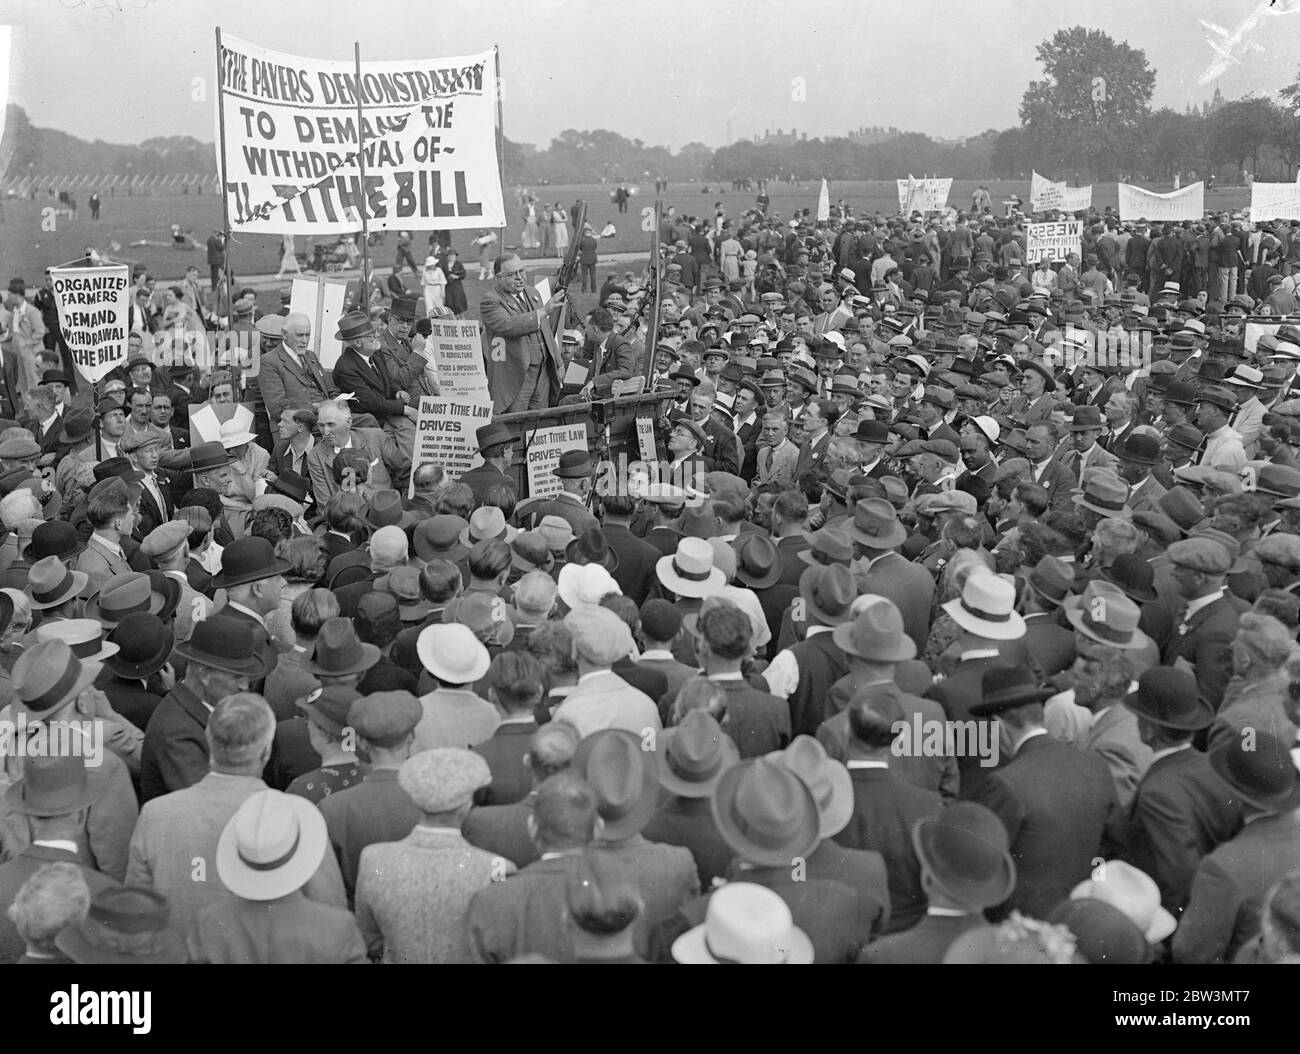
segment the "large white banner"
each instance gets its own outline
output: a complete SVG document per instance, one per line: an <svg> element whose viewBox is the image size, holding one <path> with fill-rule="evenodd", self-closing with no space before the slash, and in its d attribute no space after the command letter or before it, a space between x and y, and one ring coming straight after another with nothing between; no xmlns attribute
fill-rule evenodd
<svg viewBox="0 0 1300 1054"><path fill-rule="evenodd" d="M1179 190L1161 194L1123 183L1117 183L1120 220L1198 220L1204 217L1204 183L1197 182Z"/></svg>
<svg viewBox="0 0 1300 1054"><path fill-rule="evenodd" d="M1055 262L1064 262L1070 253L1081 254L1083 221L1078 220L1044 223L1030 223L1026 225L1026 263L1036 265L1043 259Z"/></svg>
<svg viewBox="0 0 1300 1054"><path fill-rule="evenodd" d="M1033 170L1031 177L1031 211L1038 212L1053 210L1068 212L1085 211L1091 207L1092 197L1092 185L1074 188L1069 187L1063 182L1050 181Z"/></svg>
<svg viewBox="0 0 1300 1054"><path fill-rule="evenodd" d="M1300 219L1300 183L1265 183L1254 181L1251 187L1250 217L1253 222L1281 219Z"/></svg>
<svg viewBox="0 0 1300 1054"><path fill-rule="evenodd" d="M131 292L129 267L126 263L87 267L54 267L49 271L60 326L77 371L92 382L97 382L127 359Z"/></svg>
<svg viewBox="0 0 1300 1054"><path fill-rule="evenodd" d="M945 208L953 180L949 178L935 178L915 179L909 178L896 180L900 213L907 215L914 211L927 212L940 212Z"/></svg>
<svg viewBox="0 0 1300 1054"><path fill-rule="evenodd" d="M291 56L223 35L220 58L221 84L220 109L224 115L226 157L217 156L234 231L268 234L326 234L356 232L361 226L360 208L365 208L371 230L498 228L506 224L496 145L497 84L495 50L464 57L362 63L359 80L354 62ZM358 96L363 116L365 183L362 187L358 150Z"/></svg>

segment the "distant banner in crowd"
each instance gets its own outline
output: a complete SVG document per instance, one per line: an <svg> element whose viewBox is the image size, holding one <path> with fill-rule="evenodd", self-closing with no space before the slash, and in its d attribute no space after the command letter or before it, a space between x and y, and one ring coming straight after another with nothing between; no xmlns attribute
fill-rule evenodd
<svg viewBox="0 0 1300 1054"><path fill-rule="evenodd" d="M528 497L546 496L558 493L562 490L561 480L552 474L565 450L588 450L587 428L585 422L535 430L529 434L527 455Z"/></svg>
<svg viewBox="0 0 1300 1054"><path fill-rule="evenodd" d="M1068 187L1066 183L1048 180L1034 171L1031 178L1031 211L1038 212L1053 210L1068 212L1085 211L1091 207L1092 199L1092 185L1074 188Z"/></svg>
<svg viewBox="0 0 1300 1054"><path fill-rule="evenodd" d="M1263 183L1255 180L1251 186L1250 218L1254 222L1283 219L1284 220L1300 219L1300 182L1292 183Z"/></svg>
<svg viewBox="0 0 1300 1054"><path fill-rule="evenodd" d="M1141 219L1156 221L1177 220L1200 220L1204 214L1204 183L1198 182L1176 191L1161 194L1123 183L1117 184L1119 213L1122 221L1135 221Z"/></svg>
<svg viewBox="0 0 1300 1054"><path fill-rule="evenodd" d="M491 402L482 349L480 323L476 320L450 321L431 321L431 333L427 340L425 355L433 359L442 396Z"/></svg>
<svg viewBox="0 0 1300 1054"><path fill-rule="evenodd" d="M1246 352L1253 355L1256 351L1258 341L1262 336L1275 334L1283 322L1272 323L1246 322L1243 334L1243 345Z"/></svg>
<svg viewBox="0 0 1300 1054"><path fill-rule="evenodd" d="M311 346L326 369L332 370L342 352L342 343L336 336L338 319L344 312L347 281L319 276L315 278L293 278L291 288L290 312L304 314L311 322Z"/></svg>
<svg viewBox="0 0 1300 1054"><path fill-rule="evenodd" d="M1035 265L1044 259L1055 262L1064 262L1070 252L1081 255L1083 220L1044 223L1030 223L1026 225L1026 263Z"/></svg>
<svg viewBox="0 0 1300 1054"><path fill-rule="evenodd" d="M916 210L925 213L932 212L940 212L945 208L953 180L949 178L936 178L914 179L910 176L906 179L897 179L897 188L900 214L909 215Z"/></svg>
<svg viewBox="0 0 1300 1054"><path fill-rule="evenodd" d="M56 304L59 324L77 370L91 382L97 382L127 359L130 300L130 269L127 263L88 267L54 267L49 272Z"/></svg>
<svg viewBox="0 0 1300 1054"><path fill-rule="evenodd" d="M421 397L416 424L416 432L412 463L413 469L430 462L439 465L445 470L448 480L455 481L464 473L482 462L477 445L476 430L492 420L492 403L479 400L462 400L427 396ZM415 483L413 470L408 496L413 496Z"/></svg>
<svg viewBox="0 0 1300 1054"><path fill-rule="evenodd" d="M270 234L341 234L360 230L363 202L371 230L499 228L506 224L496 145L497 78L495 50L464 57L362 63L359 84L354 62L290 56L223 35L219 60L227 157L218 156L234 231ZM365 185L363 192L357 148L358 96L363 110Z"/></svg>
<svg viewBox="0 0 1300 1054"><path fill-rule="evenodd" d="M830 203L829 188L827 180L823 177L819 193L816 218L818 222L828 221L830 217Z"/></svg>

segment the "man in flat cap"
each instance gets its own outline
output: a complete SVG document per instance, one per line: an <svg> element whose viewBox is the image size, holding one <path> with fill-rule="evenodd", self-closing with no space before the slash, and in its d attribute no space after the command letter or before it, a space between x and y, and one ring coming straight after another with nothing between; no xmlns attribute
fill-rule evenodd
<svg viewBox="0 0 1300 1054"><path fill-rule="evenodd" d="M355 730L361 749L369 753L371 770L360 784L329 795L319 804L343 875L349 906L354 898L361 852L375 842L394 842L406 837L421 819L421 810L398 781L398 772L411 753L415 729L424 713L417 698L407 691L373 693L353 701L348 713L348 724Z"/></svg>
<svg viewBox="0 0 1300 1054"><path fill-rule="evenodd" d="M174 616L173 635L175 643L186 643L192 635L195 624L210 616L214 609L213 602L193 587L187 574L190 558L189 541L191 525L185 520L170 520L156 527L144 537L139 549L166 576L176 580L180 588L180 596Z"/></svg>
<svg viewBox="0 0 1300 1054"><path fill-rule="evenodd" d="M419 809L420 820L402 841L369 844L361 853L356 890L357 918L371 958L386 963L445 963L465 961L469 952L466 920L474 893L516 871L512 862L469 845L460 830L472 804L475 791L492 782L486 760L472 751L459 748L437 748L412 755L398 770L398 783Z"/></svg>
<svg viewBox="0 0 1300 1054"><path fill-rule="evenodd" d="M1232 644L1240 615L1248 606L1226 589L1226 576L1232 564L1232 555L1224 545L1210 538L1200 537L1175 542L1166 552L1178 592L1184 603L1177 616L1174 634L1164 646L1161 662L1195 674L1198 692L1217 709L1220 705L1233 670Z"/></svg>
<svg viewBox="0 0 1300 1054"><path fill-rule="evenodd" d="M610 670L617 660L633 655L636 650L628 625L612 611L601 606L570 612L563 620L572 637L572 649L580 670L578 684L555 712L554 719L570 721L583 737L604 728L620 728L639 736L647 730L658 732L663 728L656 703Z"/></svg>

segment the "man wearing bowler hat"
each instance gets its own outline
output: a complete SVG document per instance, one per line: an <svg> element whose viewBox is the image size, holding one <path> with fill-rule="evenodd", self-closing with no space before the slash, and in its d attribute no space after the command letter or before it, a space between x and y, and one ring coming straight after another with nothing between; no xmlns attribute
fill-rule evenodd
<svg viewBox="0 0 1300 1054"><path fill-rule="evenodd" d="M1164 463L1158 439L1151 435L1131 433L1111 449L1118 461L1115 471L1131 487L1126 504L1131 511L1159 512L1158 500L1167 490L1155 476L1154 468Z"/></svg>
<svg viewBox="0 0 1300 1054"><path fill-rule="evenodd" d="M1300 785L1290 751L1294 744L1261 729L1255 737L1234 737L1210 751L1209 762L1241 804L1243 823L1238 833L1205 856L1197 868L1186 907L1173 940L1173 958L1178 963L1227 963L1260 933L1262 906L1273 885L1300 868Z"/></svg>
<svg viewBox="0 0 1300 1054"><path fill-rule="evenodd" d="M278 651L271 639L266 618L278 608L285 583L284 575L290 566L287 560L277 557L270 541L258 536L247 536L236 540L224 548L221 558L222 570L213 579L213 588L227 590L227 604L221 611L222 615L248 624L254 636L257 652L268 671L276 667Z"/></svg>
<svg viewBox="0 0 1300 1054"><path fill-rule="evenodd" d="M187 663L185 678L176 684L156 707L146 728L141 760L141 796L144 801L193 785L206 775L209 763L209 746L205 732L213 706L230 694L247 690L250 683L263 678L267 671L264 659L257 654L251 625L219 614L197 624L189 643L176 645L175 653Z"/></svg>
<svg viewBox="0 0 1300 1054"><path fill-rule="evenodd" d="M384 346L376 326L365 312L353 311L339 317L336 338L345 344L334 370L334 381L341 391L352 393L355 407L374 416L402 450L413 450L417 409L408 404L410 387L423 370L423 359L413 355L414 363L401 363L391 349Z"/></svg>
<svg viewBox="0 0 1300 1054"><path fill-rule="evenodd" d="M1210 726L1215 714L1210 704L1198 695L1194 679L1186 672L1158 665L1145 671L1138 680L1137 690L1128 694L1124 705L1136 715L1140 738L1153 751L1153 760L1137 787L1120 857L1152 877L1159 887L1162 907L1178 918L1187 904L1195 872L1205 856L1236 833L1241 823L1241 801L1213 768L1206 753L1193 748L1192 736Z"/></svg>
<svg viewBox="0 0 1300 1054"><path fill-rule="evenodd" d="M516 507L515 520L520 524L531 523L535 526L548 516L558 516L568 522L575 535L580 535L593 528L597 528L601 525L588 506L588 497L595 483L596 465L588 450L569 450L562 453L558 465L551 472L560 481L561 491L552 497L542 497L525 500Z"/></svg>
<svg viewBox="0 0 1300 1054"><path fill-rule="evenodd" d="M997 909L1000 917L1015 909L1034 917L1043 917L1080 882L1089 877L1101 849L1103 833L1117 806L1114 782L1106 762L1095 753L1082 751L1052 739L1043 726L1043 702L1053 691L1038 686L1028 668L996 665L983 673L981 699L968 707L974 718L997 717L1002 755L1010 760L990 773L977 789L973 798L997 814L1007 831L1018 874L1014 893Z"/></svg>
<svg viewBox="0 0 1300 1054"><path fill-rule="evenodd" d="M484 460L483 464L461 475L458 482L470 487L474 492L477 506L485 503L485 495L491 487L503 484L515 489L517 484L510 472L517 438L503 425L490 423L476 429L476 438L479 451Z"/></svg>

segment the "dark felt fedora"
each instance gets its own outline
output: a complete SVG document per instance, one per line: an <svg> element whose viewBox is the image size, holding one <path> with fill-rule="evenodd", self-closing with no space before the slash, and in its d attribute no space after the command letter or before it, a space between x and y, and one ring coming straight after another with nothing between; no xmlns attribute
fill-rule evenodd
<svg viewBox="0 0 1300 1054"><path fill-rule="evenodd" d="M277 557L270 541L262 537L249 535L238 539L224 548L221 557L221 570L212 580L212 588L228 588L285 574L292 566L284 559Z"/></svg>

